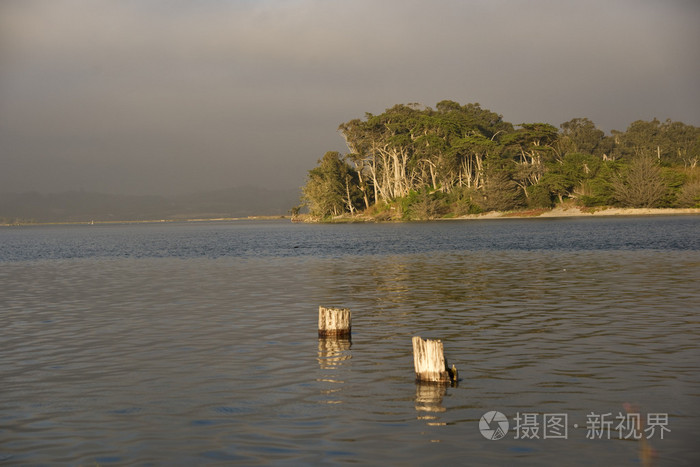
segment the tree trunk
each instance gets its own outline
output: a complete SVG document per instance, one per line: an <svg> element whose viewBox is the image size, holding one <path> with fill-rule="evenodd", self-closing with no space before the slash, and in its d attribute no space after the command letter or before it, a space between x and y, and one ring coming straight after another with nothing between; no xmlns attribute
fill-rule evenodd
<svg viewBox="0 0 700 467"><path fill-rule="evenodd" d="M354 214L354 208L352 204L349 187L349 175L346 175L345 179L345 183L347 199L347 204L351 215Z"/></svg>

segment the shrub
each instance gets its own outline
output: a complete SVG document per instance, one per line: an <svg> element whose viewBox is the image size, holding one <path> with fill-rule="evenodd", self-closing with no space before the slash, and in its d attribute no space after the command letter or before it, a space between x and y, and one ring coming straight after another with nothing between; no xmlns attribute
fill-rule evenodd
<svg viewBox="0 0 700 467"><path fill-rule="evenodd" d="M669 190L662 177L661 169L651 157L639 157L631 162L627 170L613 180L613 197L620 205L630 207L642 207L647 208L659 206L666 196Z"/></svg>
<svg viewBox="0 0 700 467"><path fill-rule="evenodd" d="M527 201L527 206L530 208L550 208L554 206L552 193L545 187L539 184L535 185L529 186L527 190L528 194Z"/></svg>
<svg viewBox="0 0 700 467"><path fill-rule="evenodd" d="M692 182L685 184L682 188L678 197L677 203L678 207L687 208L700 208L700 179Z"/></svg>

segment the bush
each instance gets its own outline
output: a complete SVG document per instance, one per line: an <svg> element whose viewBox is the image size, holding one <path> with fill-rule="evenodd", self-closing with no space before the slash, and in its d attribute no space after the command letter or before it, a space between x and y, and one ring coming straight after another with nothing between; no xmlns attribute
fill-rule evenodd
<svg viewBox="0 0 700 467"><path fill-rule="evenodd" d="M483 197L477 202L484 211L506 211L516 209L523 206L523 197L522 192L515 182L504 172L496 172L487 178L483 192Z"/></svg>
<svg viewBox="0 0 700 467"><path fill-rule="evenodd" d="M678 207L687 208L700 208L700 180L696 180L696 181L685 184L682 188L678 197L677 203Z"/></svg>
<svg viewBox="0 0 700 467"><path fill-rule="evenodd" d="M549 190L545 187L538 184L536 185L529 186L527 190L528 194L527 201L527 206L530 208L550 208L554 206L554 198Z"/></svg>
<svg viewBox="0 0 700 467"><path fill-rule="evenodd" d="M632 161L627 170L613 180L613 195L615 200L621 205L626 207L649 208L659 206L667 195L668 188L663 179L661 169L651 157L641 157Z"/></svg>
<svg viewBox="0 0 700 467"><path fill-rule="evenodd" d="M411 191L408 196L404 197L400 202L403 213L404 220L430 220L445 214L448 209L446 202L446 195L441 192L430 192L427 187L419 191Z"/></svg>

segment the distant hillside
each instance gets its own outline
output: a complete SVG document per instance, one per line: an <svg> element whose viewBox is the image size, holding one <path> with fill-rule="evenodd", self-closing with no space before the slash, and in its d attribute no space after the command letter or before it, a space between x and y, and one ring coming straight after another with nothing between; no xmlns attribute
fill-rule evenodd
<svg viewBox="0 0 700 467"><path fill-rule="evenodd" d="M162 196L146 196L116 195L76 191L53 194L27 193L10 193L0 194L0 223L25 222L71 222L100 221L170 219L262 216L286 215L291 208L299 203L299 190L272 190L256 187L240 187L229 189L168 197Z"/></svg>

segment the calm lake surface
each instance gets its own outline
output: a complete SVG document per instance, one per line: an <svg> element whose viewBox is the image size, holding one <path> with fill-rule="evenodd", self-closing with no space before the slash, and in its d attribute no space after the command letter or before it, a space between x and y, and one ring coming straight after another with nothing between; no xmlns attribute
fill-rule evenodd
<svg viewBox="0 0 700 467"><path fill-rule="evenodd" d="M72 226L0 227L0 465L169 465L354 463L395 464L641 465L650 449L657 465L700 465L700 216L664 217L497 220L355 225L302 225L281 221ZM411 336L442 338L448 360L460 370L458 386L415 384ZM352 342L317 339L318 305L350 307L353 314ZM646 422L649 415L659 423L637 440L624 438L615 427L628 417L624 405ZM480 418L488 411L501 411L509 421L509 430L501 440L486 439L480 431ZM565 413L565 436L543 438L545 422ZM595 431L596 421L613 420L609 433Z"/></svg>

